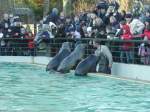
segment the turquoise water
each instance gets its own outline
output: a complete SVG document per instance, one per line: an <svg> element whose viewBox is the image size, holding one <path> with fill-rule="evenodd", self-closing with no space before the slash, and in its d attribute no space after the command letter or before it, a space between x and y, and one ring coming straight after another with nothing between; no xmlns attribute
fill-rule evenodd
<svg viewBox="0 0 150 112"><path fill-rule="evenodd" d="M108 78L92 76L84 77L77 77L72 74L68 74L64 75L60 74L50 74L45 72L45 68L37 66L27 64L1 63L0 66L0 112L150 112L150 85L139 84L134 82L115 80Z"/></svg>

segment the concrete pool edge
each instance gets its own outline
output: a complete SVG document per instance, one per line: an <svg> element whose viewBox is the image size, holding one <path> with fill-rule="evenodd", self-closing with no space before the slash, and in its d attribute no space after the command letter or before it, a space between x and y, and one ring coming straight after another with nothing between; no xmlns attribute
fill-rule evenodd
<svg viewBox="0 0 150 112"><path fill-rule="evenodd" d="M96 75L100 75L102 76L118 78L119 80L119 78L124 80L128 80L141 81L145 83L150 83L150 66L138 65L126 64L118 63L114 63L112 69L112 74L111 76L103 75L105 74L96 73ZM39 57L23 56L0 56L0 62L8 62L17 63L15 62L23 63L38 64L44 66L48 63L51 58L49 57L37 56Z"/></svg>

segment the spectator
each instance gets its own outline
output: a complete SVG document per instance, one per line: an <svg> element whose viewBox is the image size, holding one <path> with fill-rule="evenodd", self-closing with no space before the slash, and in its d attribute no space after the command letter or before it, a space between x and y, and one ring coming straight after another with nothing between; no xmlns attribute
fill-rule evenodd
<svg viewBox="0 0 150 112"><path fill-rule="evenodd" d="M84 23L80 23L80 33L82 38L85 38L87 36L84 34L87 34L87 29L86 31L87 27Z"/></svg>
<svg viewBox="0 0 150 112"><path fill-rule="evenodd" d="M60 23L57 27L57 32L56 37L60 38L64 38L66 36L65 31L65 24L64 23Z"/></svg>
<svg viewBox="0 0 150 112"><path fill-rule="evenodd" d="M145 23L144 21L145 25L144 33L137 35L133 36L135 37L139 37L143 39L144 38L146 40L150 40L150 17L146 17L148 18L145 18Z"/></svg>
<svg viewBox="0 0 150 112"><path fill-rule="evenodd" d="M3 41L4 35L2 31L2 26L0 24L0 55L3 55L1 56L5 55L5 44L6 46L4 39Z"/></svg>
<svg viewBox="0 0 150 112"><path fill-rule="evenodd" d="M113 31L117 30L116 31L118 30L116 29L120 29L119 23L118 23L116 18L113 16L111 16L109 20L110 20L110 26ZM116 33L116 32L115 31L115 33Z"/></svg>
<svg viewBox="0 0 150 112"><path fill-rule="evenodd" d="M10 28L9 15L8 14L4 14L4 18L1 23L3 29L4 37L5 39L5 37L9 37L8 34L9 26Z"/></svg>
<svg viewBox="0 0 150 112"><path fill-rule="evenodd" d="M28 48L28 55L31 56L35 56L35 46L33 41L34 37L35 36L31 33L33 32L26 32L25 40L26 38L27 40L27 42L28 46L27 44Z"/></svg>
<svg viewBox="0 0 150 112"><path fill-rule="evenodd" d="M112 40L113 38L114 40L115 35L117 30L111 26L109 24L106 28L107 38L108 39Z"/></svg>
<svg viewBox="0 0 150 112"><path fill-rule="evenodd" d="M80 23L79 18L80 17L76 16L75 15L73 24L75 28L75 30L80 30Z"/></svg>
<svg viewBox="0 0 150 112"><path fill-rule="evenodd" d="M58 14L59 12L57 8L53 8L51 13L49 13L51 14L46 17L45 18L44 22L42 23L47 24L50 22L54 22L53 23L57 24L57 23L59 20L59 15Z"/></svg>
<svg viewBox="0 0 150 112"><path fill-rule="evenodd" d="M134 17L139 17L143 9L143 2L142 4L141 0L135 0L133 4L132 13Z"/></svg>
<svg viewBox="0 0 150 112"><path fill-rule="evenodd" d="M14 24L14 18L13 14L10 14L9 17L10 26L12 27Z"/></svg>
<svg viewBox="0 0 150 112"><path fill-rule="evenodd" d="M121 62L125 62L124 59L125 59L127 63L133 63L133 57L134 59L132 50L133 44L130 42L123 42L122 48L121 51L122 49L120 57L121 58ZM121 35L121 39L126 41L130 41L132 39L132 35L130 31L130 27L126 24L122 24L121 27L122 31L123 29L123 34Z"/></svg>
<svg viewBox="0 0 150 112"><path fill-rule="evenodd" d="M143 36L145 41L148 41L146 42L141 44L139 48L138 55L140 56L141 60L140 59L141 63L146 65L150 64L150 17L148 18L146 18L145 23L145 27L146 25L145 30Z"/></svg>
<svg viewBox="0 0 150 112"><path fill-rule="evenodd" d="M88 38L92 37L92 27L87 27L87 33L84 35Z"/></svg>
<svg viewBox="0 0 150 112"><path fill-rule="evenodd" d="M114 4L113 5L116 11L118 10L120 6L119 7L119 3L115 0L111 0L110 4Z"/></svg>
<svg viewBox="0 0 150 112"><path fill-rule="evenodd" d="M150 64L150 45L149 41L140 45L138 54L140 57L141 64L148 65Z"/></svg>
<svg viewBox="0 0 150 112"><path fill-rule="evenodd" d="M139 19L144 23L147 17L150 17L150 9L148 8L147 10L146 8L140 16Z"/></svg>
<svg viewBox="0 0 150 112"><path fill-rule="evenodd" d="M67 18L66 21L65 28L65 32L67 37L72 37L72 34L71 33L75 31L74 25L72 23L71 18Z"/></svg>
<svg viewBox="0 0 150 112"><path fill-rule="evenodd" d="M146 17L150 17L150 9L146 11L145 14Z"/></svg>
<svg viewBox="0 0 150 112"><path fill-rule="evenodd" d="M14 22L14 26L12 28L12 34L14 38L21 38L21 30L22 26L20 22Z"/></svg>
<svg viewBox="0 0 150 112"><path fill-rule="evenodd" d="M130 26L130 30L133 36L134 35L142 34L145 26L144 23L142 23L139 19L135 18L134 19L131 13L127 13L125 17L126 20L128 25Z"/></svg>
<svg viewBox="0 0 150 112"><path fill-rule="evenodd" d="M125 20L126 12L125 10L121 10L120 14L121 18L120 22L121 21L124 21Z"/></svg>
<svg viewBox="0 0 150 112"><path fill-rule="evenodd" d="M107 21L106 12L107 12L108 4L107 5L106 1L101 1L97 6L97 11L96 12L97 16L101 18L104 23Z"/></svg>
<svg viewBox="0 0 150 112"><path fill-rule="evenodd" d="M97 17L96 16L93 20L93 26L100 27L104 26L104 24L101 18Z"/></svg>
<svg viewBox="0 0 150 112"><path fill-rule="evenodd" d="M106 39L107 38L106 35L105 29L103 29L98 27L94 27L92 28L93 32L92 37L102 39Z"/></svg>
<svg viewBox="0 0 150 112"><path fill-rule="evenodd" d="M72 38L74 38L76 40L82 39L81 38L80 30L74 30L76 31L72 32Z"/></svg>

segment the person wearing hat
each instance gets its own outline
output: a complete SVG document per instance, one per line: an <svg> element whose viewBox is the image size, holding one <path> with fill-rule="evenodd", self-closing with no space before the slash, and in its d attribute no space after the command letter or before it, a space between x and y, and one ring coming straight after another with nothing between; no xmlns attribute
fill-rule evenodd
<svg viewBox="0 0 150 112"><path fill-rule="evenodd" d="M108 3L104 0L102 0L102 1L98 3L96 7L97 9L96 13L98 17L100 17L104 23L108 23L108 18L107 20L106 14L108 7Z"/></svg>
<svg viewBox="0 0 150 112"><path fill-rule="evenodd" d="M106 0L101 0L97 5L96 7L99 9L106 9L107 11L108 5L108 4Z"/></svg>
<svg viewBox="0 0 150 112"><path fill-rule="evenodd" d="M129 12L125 15L125 19L128 25L129 24L132 22L133 18L131 13Z"/></svg>

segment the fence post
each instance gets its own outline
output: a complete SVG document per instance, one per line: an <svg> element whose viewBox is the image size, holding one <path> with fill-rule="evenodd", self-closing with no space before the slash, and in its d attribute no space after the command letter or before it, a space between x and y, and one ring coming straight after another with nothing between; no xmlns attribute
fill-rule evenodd
<svg viewBox="0 0 150 112"><path fill-rule="evenodd" d="M51 57L51 47L49 43L47 45L46 51L46 55L47 57Z"/></svg>

